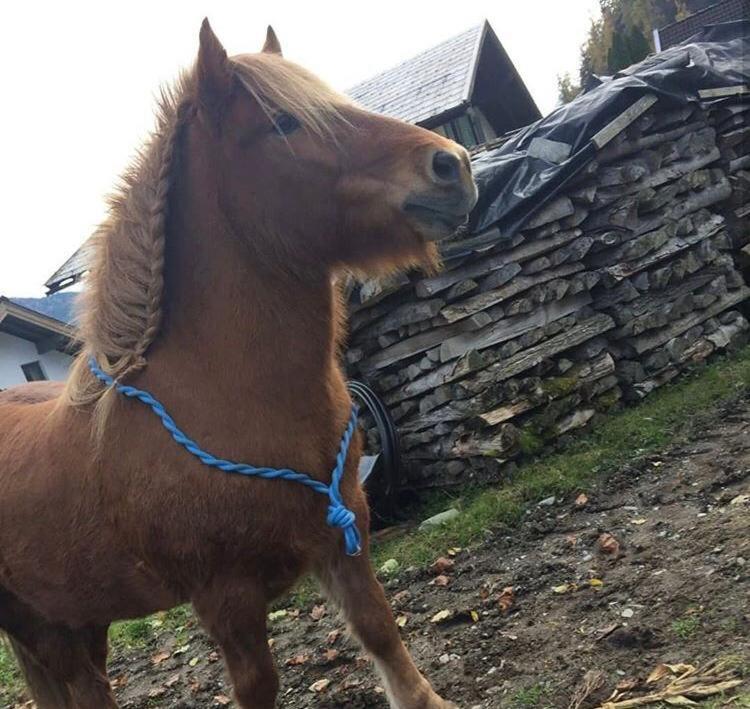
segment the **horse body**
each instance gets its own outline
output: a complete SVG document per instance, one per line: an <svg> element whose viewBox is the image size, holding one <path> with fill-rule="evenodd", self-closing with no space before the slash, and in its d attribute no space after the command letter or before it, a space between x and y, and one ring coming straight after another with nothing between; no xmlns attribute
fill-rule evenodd
<svg viewBox="0 0 750 709"><path fill-rule="evenodd" d="M341 531L325 525L327 498L293 482L251 479L207 468L176 445L147 408L102 389L85 367L90 355L114 375L156 395L185 431L206 449L227 459L298 470L328 484L351 404L338 361L343 317L335 274L343 267L365 270L433 261L434 250L425 239L450 231L476 200L465 150L422 129L368 114L342 101L331 106L329 119L339 127L332 141L296 132L294 123L274 116L296 85L298 112L315 133L316 83L278 56L278 42L270 32L264 55L229 59L205 23L197 66L172 111L172 123L154 138L162 159L151 164L148 155L114 206L115 218L102 233L84 310L83 349L64 393L52 386L23 387L0 395L0 627L10 634L38 707L116 708L106 677L106 629L113 620L140 616L189 601L222 649L240 706L267 709L274 706L278 684L266 640L266 606L309 570L317 575L377 664L394 708L437 709L446 706L417 671L402 644L381 588L374 578L366 550L369 514L355 471L361 447L355 435L340 490L361 531L366 551L359 558L344 555ZM255 65L290 82L291 88L272 92Z"/></svg>

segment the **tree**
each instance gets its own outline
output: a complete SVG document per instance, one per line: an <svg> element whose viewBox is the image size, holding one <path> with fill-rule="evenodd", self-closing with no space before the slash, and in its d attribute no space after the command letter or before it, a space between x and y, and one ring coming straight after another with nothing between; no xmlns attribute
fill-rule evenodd
<svg viewBox="0 0 750 709"><path fill-rule="evenodd" d="M558 96L560 104L565 104L571 102L580 93L581 89L580 85L575 85L569 73L567 71L565 74L557 76L558 92Z"/></svg>

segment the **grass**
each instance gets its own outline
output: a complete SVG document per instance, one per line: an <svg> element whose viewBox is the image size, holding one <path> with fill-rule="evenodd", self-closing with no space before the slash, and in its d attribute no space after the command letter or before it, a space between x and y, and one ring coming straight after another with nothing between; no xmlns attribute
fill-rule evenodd
<svg viewBox="0 0 750 709"><path fill-rule="evenodd" d="M653 453L671 442L679 431L716 406L750 390L750 346L735 355L698 368L690 375L657 391L639 406L608 415L594 430L581 437L563 451L519 466L517 473L502 487L480 490L463 490L460 500L448 495L433 496L426 507L419 510L422 517L458 503L462 515L440 528L423 532L416 531L403 538L379 544L372 549L376 568L389 558L396 558L402 566L427 564L450 547L463 547L480 540L487 530L500 527L513 527L520 521L528 504L550 496L566 496L583 491L598 478L617 469L637 457ZM195 622L189 608L181 607L148 618L114 624L109 632L113 649L143 647L153 638L167 630L185 639ZM0 644L0 700L11 701L21 687L15 665L4 645ZM533 687L519 693L517 704L530 707L542 697L541 690ZM303 604L308 603L315 593L309 582L302 584L292 601ZM677 635L696 632L687 618L676 621L672 628ZM731 706L750 707L748 695L741 695Z"/></svg>
<svg viewBox="0 0 750 709"><path fill-rule="evenodd" d="M686 640L695 635L701 626L700 618L696 616L689 616L673 621L671 626L674 633L681 639Z"/></svg>
<svg viewBox="0 0 750 709"><path fill-rule="evenodd" d="M539 706L542 700L548 693L548 689L542 684L537 684L517 691L513 696L511 704L519 709L527 709Z"/></svg>

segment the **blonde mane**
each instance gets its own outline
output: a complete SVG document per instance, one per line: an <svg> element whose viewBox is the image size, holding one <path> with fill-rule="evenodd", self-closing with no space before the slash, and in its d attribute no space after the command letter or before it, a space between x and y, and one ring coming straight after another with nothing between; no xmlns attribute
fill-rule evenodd
<svg viewBox="0 0 750 709"><path fill-rule="evenodd" d="M88 250L91 266L84 293L79 301L79 338L81 349L67 383L65 401L74 405L97 404L99 419L106 419L108 392L88 371L88 359L94 357L102 369L119 382L145 368L147 351L159 334L162 320L167 207L174 163L183 126L195 112L197 81L194 71L180 76L173 86L162 90L159 98L155 130L122 176L118 188L108 199L109 213L90 240ZM346 121L339 110L349 101L304 69L272 53L234 56L228 63L240 83L255 99L270 119L279 111L292 113L306 130L323 139L335 140L334 127Z"/></svg>

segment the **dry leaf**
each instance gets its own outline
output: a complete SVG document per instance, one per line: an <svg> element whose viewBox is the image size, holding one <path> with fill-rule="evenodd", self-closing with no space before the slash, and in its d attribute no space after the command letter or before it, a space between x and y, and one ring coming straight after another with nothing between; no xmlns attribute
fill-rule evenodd
<svg viewBox="0 0 750 709"><path fill-rule="evenodd" d="M514 588L510 586L504 588L502 592L499 595L497 601L499 609L503 614L507 613L514 602Z"/></svg>
<svg viewBox="0 0 750 709"><path fill-rule="evenodd" d="M331 679L325 679L325 678L317 681L310 685L309 690L315 693L319 693L325 691L331 683Z"/></svg>
<svg viewBox="0 0 750 709"><path fill-rule="evenodd" d="M455 557L461 550L461 548L457 547L453 547L455 548L449 548L447 552L449 557Z"/></svg>
<svg viewBox="0 0 750 709"><path fill-rule="evenodd" d="M586 506L589 500L585 493L581 493L576 497L575 502L575 506L580 508Z"/></svg>
<svg viewBox="0 0 750 709"><path fill-rule="evenodd" d="M480 617L478 612L474 610L469 610L469 614L471 618L474 623L478 622Z"/></svg>
<svg viewBox="0 0 750 709"><path fill-rule="evenodd" d="M164 684L167 687L171 687L175 684L180 680L180 674L176 673L166 680Z"/></svg>
<svg viewBox="0 0 750 709"><path fill-rule="evenodd" d="M167 651L162 651L152 656L151 661L153 665L157 665L170 657L171 653Z"/></svg>
<svg viewBox="0 0 750 709"><path fill-rule="evenodd" d="M593 578L589 580L589 585L594 588L599 588L603 586L604 582L600 579L596 578Z"/></svg>
<svg viewBox="0 0 750 709"><path fill-rule="evenodd" d="M407 590L402 590L394 595L392 601L393 605L399 606L411 599L411 593Z"/></svg>
<svg viewBox="0 0 750 709"><path fill-rule="evenodd" d="M602 533L598 539L597 544L599 551L614 556L619 556L620 547L619 543L615 537L608 533Z"/></svg>
<svg viewBox="0 0 750 709"><path fill-rule="evenodd" d="M402 614L397 617L395 621L397 626L401 628L405 627L406 623L407 625L408 620L407 616Z"/></svg>
<svg viewBox="0 0 750 709"><path fill-rule="evenodd" d="M450 578L443 573L435 578L432 582L435 586L447 586L450 582Z"/></svg>
<svg viewBox="0 0 750 709"><path fill-rule="evenodd" d="M305 654L299 654L287 659L285 664L288 666L296 666L304 664L308 662L309 656Z"/></svg>
<svg viewBox="0 0 750 709"><path fill-rule="evenodd" d="M327 611L326 606L323 604L319 605L315 605L309 615L312 620L317 621L321 619L326 615Z"/></svg>
<svg viewBox="0 0 750 709"><path fill-rule="evenodd" d="M342 631L337 629L329 632L326 638L327 645L334 645L338 640L341 635Z"/></svg>
<svg viewBox="0 0 750 709"><path fill-rule="evenodd" d="M441 575L453 569L455 565L455 563L452 559L444 557L440 557L435 561L431 567L432 572L437 575Z"/></svg>
<svg viewBox="0 0 750 709"><path fill-rule="evenodd" d="M648 519L642 518L631 519L631 523L635 525L642 525L646 523Z"/></svg>
<svg viewBox="0 0 750 709"><path fill-rule="evenodd" d="M219 694L214 696L214 700L217 704L222 705L227 705L231 703L231 698L223 694Z"/></svg>
<svg viewBox="0 0 750 709"><path fill-rule="evenodd" d="M324 654L324 658L326 663L330 663L335 661L340 654L338 650L334 649L327 649Z"/></svg>
<svg viewBox="0 0 750 709"><path fill-rule="evenodd" d="M444 622L452 618L454 614L453 611L445 609L438 612L431 618L431 623L439 623Z"/></svg>
<svg viewBox="0 0 750 709"><path fill-rule="evenodd" d="M564 594L569 592L576 591L578 587L575 583L570 583L566 584L563 584L553 587L553 592L557 594Z"/></svg>

